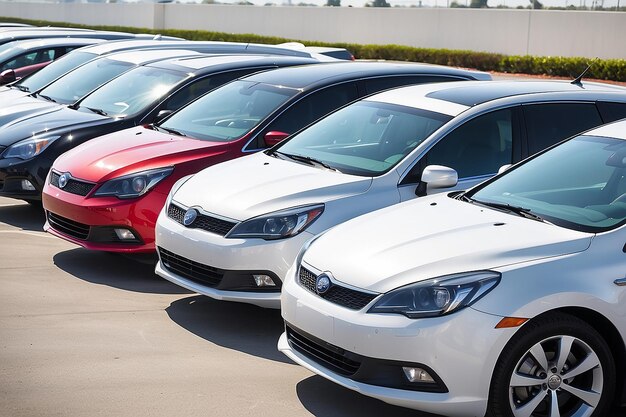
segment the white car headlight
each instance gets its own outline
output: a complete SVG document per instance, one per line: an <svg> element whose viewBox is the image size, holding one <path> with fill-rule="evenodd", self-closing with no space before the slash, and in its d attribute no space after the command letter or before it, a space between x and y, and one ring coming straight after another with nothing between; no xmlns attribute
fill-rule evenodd
<svg viewBox="0 0 626 417"><path fill-rule="evenodd" d="M143 195L151 189L162 180L171 174L174 168L172 167L163 168L144 171L124 176L107 181L96 190L94 196L98 197L105 196L114 196L121 199L135 198Z"/></svg>
<svg viewBox="0 0 626 417"><path fill-rule="evenodd" d="M303 231L323 213L324 209L324 204L317 204L315 205L305 206L274 212L244 221L236 225L225 237L228 238L261 238L267 240L279 239L294 236Z"/></svg>
<svg viewBox="0 0 626 417"><path fill-rule="evenodd" d="M401 314L411 318L420 318L435 317L452 313L470 305L475 302L491 290L500 282L501 274L493 271L476 271L445 276L405 286L391 291L382 296L370 309L367 313L390 313Z"/></svg>
<svg viewBox="0 0 626 417"><path fill-rule="evenodd" d="M1 156L6 159L11 158L29 159L39 154L49 146L53 142L61 136L50 136L41 138L35 137L29 138L18 142L8 147L7 148Z"/></svg>

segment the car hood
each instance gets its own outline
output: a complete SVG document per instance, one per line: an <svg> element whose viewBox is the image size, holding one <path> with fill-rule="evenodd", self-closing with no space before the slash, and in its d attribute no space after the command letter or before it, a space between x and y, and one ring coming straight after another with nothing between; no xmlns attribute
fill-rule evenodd
<svg viewBox="0 0 626 417"><path fill-rule="evenodd" d="M0 126L5 127L25 119L28 119L34 116L57 110L64 107L64 106L51 102L36 99L29 96L24 96L24 92L10 90L0 94L1 103L0 108Z"/></svg>
<svg viewBox="0 0 626 417"><path fill-rule="evenodd" d="M381 293L409 284L454 273L499 268L512 264L580 252L589 248L593 235L575 231L460 201L441 195L421 199L390 207L359 217L330 230L313 243L303 258L304 262L322 271L329 271L337 280L353 286Z"/></svg>
<svg viewBox="0 0 626 417"><path fill-rule="evenodd" d="M372 179L344 174L267 156L263 152L215 165L200 172L187 181L175 194L174 200L186 206L199 206L209 212L236 220L243 220L263 214L283 209L309 204L321 203L366 192L371 185Z"/></svg>
<svg viewBox="0 0 626 417"><path fill-rule="evenodd" d="M203 141L159 132L146 127L140 126L105 135L86 142L60 156L53 165L53 169L63 172L70 172L73 177L94 182L101 182L116 177L144 170L174 165L197 158L220 154L226 151L229 144Z"/></svg>
<svg viewBox="0 0 626 417"><path fill-rule="evenodd" d="M33 112L27 113L18 118L14 118L6 124L0 126L0 145L8 146L18 141L32 136L51 135L55 135L55 129L62 128L68 128L63 130L64 131L90 125L95 125L115 120L110 118L98 115L94 113L86 113L71 109L65 106L56 105L52 108L48 108L38 112Z"/></svg>

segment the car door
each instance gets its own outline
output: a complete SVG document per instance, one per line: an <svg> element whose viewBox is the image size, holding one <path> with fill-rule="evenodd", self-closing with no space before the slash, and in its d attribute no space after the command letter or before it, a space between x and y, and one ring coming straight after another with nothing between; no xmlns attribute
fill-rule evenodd
<svg viewBox="0 0 626 417"><path fill-rule="evenodd" d="M416 194L422 195L457 189L467 189L495 175L502 166L519 161L521 153L520 147L519 106L494 111L480 115L467 121L444 136L426 152L404 178L400 182L399 190L402 201L415 198ZM439 189L430 189L421 182L421 174L428 165L439 165L451 168L457 171L458 177L458 184L454 187Z"/></svg>

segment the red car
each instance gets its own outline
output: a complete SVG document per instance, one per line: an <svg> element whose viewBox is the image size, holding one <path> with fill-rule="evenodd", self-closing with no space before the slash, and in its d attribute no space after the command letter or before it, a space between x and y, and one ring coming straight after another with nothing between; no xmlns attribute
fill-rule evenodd
<svg viewBox="0 0 626 417"><path fill-rule="evenodd" d="M211 165L269 147L333 110L365 95L395 86L425 82L466 80L489 76L483 73L419 64L355 63L349 62L285 68L259 73L239 79L215 89L154 125L132 128L93 139L61 155L54 163L44 186L42 199L47 218L44 229L57 236L87 248L115 252L155 252L155 227L157 218L174 183L184 177Z"/></svg>

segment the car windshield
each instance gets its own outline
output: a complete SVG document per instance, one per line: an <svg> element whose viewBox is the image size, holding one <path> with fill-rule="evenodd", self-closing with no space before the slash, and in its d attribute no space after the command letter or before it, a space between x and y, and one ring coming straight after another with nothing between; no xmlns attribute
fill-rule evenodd
<svg viewBox="0 0 626 417"><path fill-rule="evenodd" d="M452 117L425 110L377 102L361 101L348 106L330 115L297 134L274 150L288 156L311 158L327 166L345 173L363 176L376 176L388 171L436 130Z"/></svg>
<svg viewBox="0 0 626 417"><path fill-rule="evenodd" d="M229 142L240 138L250 131L285 102L299 92L295 89L285 88L239 80L225 85L210 92L179 111L163 122L159 127L175 131L191 137L203 140L221 142Z"/></svg>
<svg viewBox="0 0 626 417"><path fill-rule="evenodd" d="M57 102L63 104L71 104L76 102L87 94L108 81L133 67L135 64L106 58L92 61L68 73L40 91L40 95L48 97Z"/></svg>
<svg viewBox="0 0 626 417"><path fill-rule="evenodd" d="M15 47L17 42L20 42L18 41L13 41L15 42L11 42L1 45L0 46L0 60L4 59L13 55L16 50Z"/></svg>
<svg viewBox="0 0 626 417"><path fill-rule="evenodd" d="M479 202L502 204L520 207L557 225L571 229L589 232L598 232L608 230L626 222L626 141L612 138L589 136L580 136L546 152L472 193L468 193L468 197Z"/></svg>
<svg viewBox="0 0 626 417"><path fill-rule="evenodd" d="M186 73L150 67L138 67L114 79L89 95L79 103L80 108L94 109L108 116L115 117L122 117L135 114L143 110L150 104L160 100L177 84L190 76Z"/></svg>
<svg viewBox="0 0 626 417"><path fill-rule="evenodd" d="M35 92L41 89L68 72L95 58L97 55L85 52L74 51L54 61L42 69L29 76L18 81L15 85L25 87L26 91Z"/></svg>

